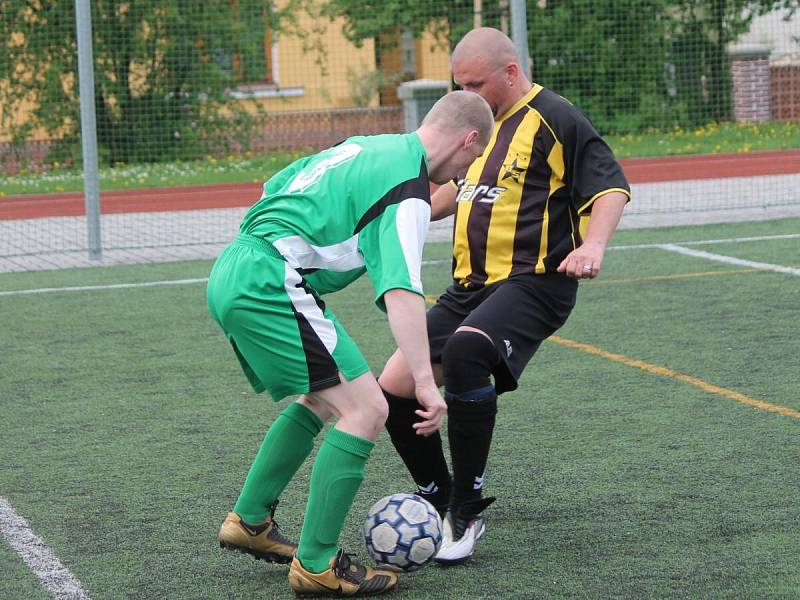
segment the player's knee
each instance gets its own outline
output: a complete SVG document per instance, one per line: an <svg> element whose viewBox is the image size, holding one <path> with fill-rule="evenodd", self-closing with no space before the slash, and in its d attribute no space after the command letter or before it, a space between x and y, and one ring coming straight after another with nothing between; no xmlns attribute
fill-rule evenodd
<svg viewBox="0 0 800 600"><path fill-rule="evenodd" d="M402 353L397 351L387 362L378 380L381 387L385 392L401 397L408 398L413 397L414 393L414 382Z"/></svg>
<svg viewBox="0 0 800 600"><path fill-rule="evenodd" d="M462 330L454 333L448 340L443 349L442 358L443 375L446 391L452 394L458 395L491 387L490 376L501 358L493 342L482 333Z"/></svg>
<svg viewBox="0 0 800 600"><path fill-rule="evenodd" d="M472 331L457 331L450 338L444 348L443 363L445 378L445 399L448 405L448 432L451 438L467 439L476 442L491 438L497 411L497 393L490 381L490 376L501 359L499 353L491 340L483 334Z"/></svg>
<svg viewBox="0 0 800 600"><path fill-rule="evenodd" d="M363 405L360 414L370 425L378 430L382 429L387 420L389 413L389 408L386 400L382 393L378 390L379 393L370 395L364 399Z"/></svg>

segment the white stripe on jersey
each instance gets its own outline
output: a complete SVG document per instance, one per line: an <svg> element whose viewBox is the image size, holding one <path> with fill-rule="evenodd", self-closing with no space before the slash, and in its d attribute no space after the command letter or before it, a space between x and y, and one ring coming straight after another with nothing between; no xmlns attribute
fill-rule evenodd
<svg viewBox="0 0 800 600"><path fill-rule="evenodd" d="M430 221L431 206L421 198L408 198L399 203L396 215L396 228L406 264L409 271L410 282L413 287L421 292L423 291L421 276L421 266L422 252Z"/></svg>
<svg viewBox="0 0 800 600"><path fill-rule="evenodd" d="M302 278L296 270L286 263L285 268L284 287L295 309L304 316L327 350L332 354L337 344L338 339L334 324L329 320L325 318L323 312L317 304L315 298L301 287L296 286L302 282Z"/></svg>
<svg viewBox="0 0 800 600"><path fill-rule="evenodd" d="M314 269L323 269L338 272L343 272L365 266L365 262L358 249L359 236L357 234L342 242L328 246L314 246L299 236L291 236L275 240L272 244L285 259L291 268Z"/></svg>

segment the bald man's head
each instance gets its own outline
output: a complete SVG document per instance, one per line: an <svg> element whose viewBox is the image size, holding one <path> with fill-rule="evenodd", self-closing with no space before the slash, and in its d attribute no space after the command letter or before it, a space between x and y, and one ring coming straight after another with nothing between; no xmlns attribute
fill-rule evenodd
<svg viewBox="0 0 800 600"><path fill-rule="evenodd" d="M487 101L495 117L499 118L527 94L531 85L521 67L517 50L512 41L503 33L496 29L483 27L472 30L466 34L456 46L452 54L451 65L453 81L464 90L478 93Z"/></svg>
<svg viewBox="0 0 800 600"><path fill-rule="evenodd" d="M452 53L452 61L483 59L488 65L498 68L510 62L519 63L519 57L516 47L510 38L502 32L496 29L487 27L482 27L471 30L459 41Z"/></svg>

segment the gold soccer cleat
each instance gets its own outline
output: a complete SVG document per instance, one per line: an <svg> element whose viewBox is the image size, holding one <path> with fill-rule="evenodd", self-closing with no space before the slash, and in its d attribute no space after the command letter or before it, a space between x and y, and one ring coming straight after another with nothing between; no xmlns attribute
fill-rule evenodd
<svg viewBox="0 0 800 600"><path fill-rule="evenodd" d="M265 561L285 564L292 561L297 545L283 534L271 514L263 524L255 526L244 523L236 513L230 512L225 519L220 528L218 536L221 547L246 553Z"/></svg>
<svg viewBox="0 0 800 600"><path fill-rule="evenodd" d="M299 560L295 557L292 562L289 573L289 583L297 596L332 595L341 596L361 596L381 594L393 590L397 584L397 575L390 571L363 566L352 557L340 549L330 563L330 568L319 574L312 573L304 569Z"/></svg>

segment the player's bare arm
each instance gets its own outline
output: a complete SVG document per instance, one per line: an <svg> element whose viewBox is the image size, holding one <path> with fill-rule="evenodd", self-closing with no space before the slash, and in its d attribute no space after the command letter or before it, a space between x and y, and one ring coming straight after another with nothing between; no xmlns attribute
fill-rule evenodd
<svg viewBox="0 0 800 600"><path fill-rule="evenodd" d="M438 188L431 196L431 221L441 220L455 213L456 204L457 188L451 183L446 183Z"/></svg>
<svg viewBox="0 0 800 600"><path fill-rule="evenodd" d="M612 191L596 199L592 207L592 214L583 244L571 252L560 264L557 270L571 277L578 278L594 278L599 274L606 248L619 222L628 197L624 192Z"/></svg>
<svg viewBox="0 0 800 600"><path fill-rule="evenodd" d="M416 399L422 408L416 411L423 420L413 426L420 435L429 435L440 429L447 408L436 384L430 362L424 299L418 294L402 289L392 289L384 295L390 327L414 381Z"/></svg>

